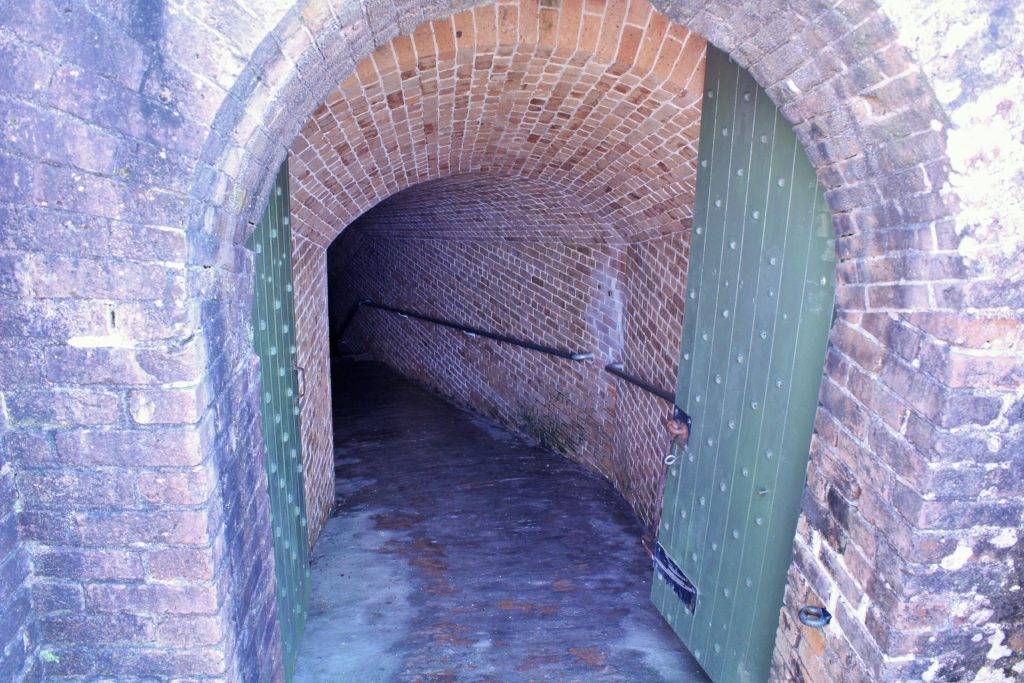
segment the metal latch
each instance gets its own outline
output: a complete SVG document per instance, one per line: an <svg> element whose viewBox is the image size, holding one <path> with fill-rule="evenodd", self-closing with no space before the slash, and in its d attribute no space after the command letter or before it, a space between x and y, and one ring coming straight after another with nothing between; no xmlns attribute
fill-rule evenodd
<svg viewBox="0 0 1024 683"><path fill-rule="evenodd" d="M693 613L696 602L696 588L679 567L668 555L660 543L655 543L653 558L654 569L661 578L666 581L689 612Z"/></svg>
<svg viewBox="0 0 1024 683"><path fill-rule="evenodd" d="M685 447L690 435L692 423L692 419L687 413L677 406L674 406L672 417L665 421L664 426L672 438L674 443L680 448Z"/></svg>

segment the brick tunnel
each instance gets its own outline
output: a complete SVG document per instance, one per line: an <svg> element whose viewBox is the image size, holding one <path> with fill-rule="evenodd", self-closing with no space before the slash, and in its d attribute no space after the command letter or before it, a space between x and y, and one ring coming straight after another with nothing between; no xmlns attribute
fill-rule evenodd
<svg viewBox="0 0 1024 683"><path fill-rule="evenodd" d="M692 213L704 41L642 4L613 7L614 21L602 30L597 15L506 8L501 20L522 16L522 41L498 48L497 16L457 13L450 22L427 24L379 49L324 102L291 146L295 232L322 249L348 223L368 209L333 245L327 267L338 294L332 301L332 320L341 321L356 299L367 297L557 346L590 349L607 362L624 361L659 384L673 387L680 334L686 246L684 231ZM581 459L616 482L648 522L656 513L656 485L665 439L651 423L652 399L624 389L616 393L599 365L569 369L517 348L503 348L492 358L467 356L458 337L422 328L396 329L388 319L370 315L357 322L363 340L380 359L513 427L533 423L535 436ZM298 258L296 278L302 282L305 262ZM639 29L651 22L649 38Z"/></svg>
<svg viewBox="0 0 1024 683"><path fill-rule="evenodd" d="M608 480L639 523L616 540L641 555L640 531L655 535L669 441L661 423L671 408L661 399L616 378L603 366L618 362L663 388L674 388L681 335L689 225L693 213L705 41L641 3L615 5L611 22L602 29L599 14L509 5L496 14L463 12L446 21L426 24L380 48L326 99L292 144L289 165L295 236L327 251L326 260L294 258L298 298L316 281L315 309L307 318L320 328L316 348L306 352L311 366L323 354L322 292L326 281L331 356L366 355L453 402ZM510 668L496 670L498 677L618 675L630 678L701 677L683 653L666 670L631 668L627 657L609 662L616 638L592 636L547 647L518 643L494 651ZM360 305L366 299L557 349L575 349L592 360L577 362ZM646 563L622 562L619 593L648 592ZM597 609L590 619L548 618L540 629L608 632ZM455 651L409 660L464 676L481 661L443 662L460 655ZM494 548L495 570L520 587L530 565L520 565ZM500 48L496 22L522 17L520 42ZM335 390L358 402L358 393L344 387L351 372L369 382L356 366L334 365ZM305 415L328 415L326 385L312 385ZM482 543L471 526L447 532L448 545ZM367 678L372 672L341 667L319 677ZM308 479L307 498L323 500L330 484ZM495 602L532 604L520 588ZM307 437L306 462L327 450ZM582 667L572 652L585 652L602 666ZM497 624L520 612L499 609L491 618ZM548 584L567 584L571 573L546 578ZM351 430L335 424L335 446ZM306 319L300 303L296 325L301 336ZM458 607L441 603L431 608L447 615ZM350 466L343 470L356 481L366 474ZM533 553L556 552L538 540ZM665 634L655 628L641 636L656 640ZM538 626L523 622L517 629L532 633ZM359 458L359 449L345 449L345 458Z"/></svg>
<svg viewBox="0 0 1024 683"><path fill-rule="evenodd" d="M627 238L556 185L491 170L429 180L393 195L353 221L327 251L337 488L335 517L327 521L314 562L313 579L331 587L318 599L316 585L304 649L298 656L297 680L390 678L405 675L493 675L499 678L623 677L630 680L703 680L698 667L648 604L650 566L640 536L655 534L669 440L660 422L671 412L666 402L605 372L604 363L624 361L664 387L673 387L682 327L686 242L682 230L648 230L646 236ZM393 593L402 570L384 570L388 587L364 576L358 589L338 586L326 566L364 572L357 539L376 533L382 546L412 536L396 565L414 567L404 582L425 584L426 604L409 610L411 626L400 628L402 608L371 634L389 645L378 650L355 635L350 650L378 653L370 667L363 657L313 657L329 645L315 633L331 632L329 624L350 624L372 608L352 600L339 615L332 596L342 592ZM470 421L460 413L408 409L404 404L433 405L431 400L352 359L374 360L536 446L529 461L486 428L463 443L450 424ZM368 300L559 349L573 349L594 359L579 362L359 304ZM479 575L502 575L500 588L479 586ZM653 664L648 650L627 645L635 639L661 651ZM416 498L427 487L450 502L437 507L434 497ZM470 547L489 559L483 564L465 556ZM562 458L585 466L581 472L565 468ZM369 515L369 531L350 528ZM692 183L693 159L680 171ZM424 568L444 570L440 580ZM376 481L364 490L353 482Z"/></svg>
<svg viewBox="0 0 1024 683"><path fill-rule="evenodd" d="M651 523L660 509L657 486L668 443L660 422L668 408L659 399L616 380L604 370L602 362L621 362L663 387L673 387L680 338L686 245L682 232L669 232L629 244L555 188L511 177L471 174L425 183L393 196L357 220L328 252L335 343L366 351L406 375L443 392L457 403L475 409L604 474L625 494L645 522ZM342 339L339 328L357 300L385 302L563 349L595 354L595 362L573 363L521 347L483 342L443 327L413 322L382 312L362 312Z"/></svg>
<svg viewBox="0 0 1024 683"><path fill-rule="evenodd" d="M0 680L607 680L1008 681L1024 676L1024 619L1019 585L1024 471L1020 171L1024 89L1017 74L1024 17L998 0L971 4L771 0L504 0L492 2L245 0L118 3L36 0L0 16L0 494Z"/></svg>

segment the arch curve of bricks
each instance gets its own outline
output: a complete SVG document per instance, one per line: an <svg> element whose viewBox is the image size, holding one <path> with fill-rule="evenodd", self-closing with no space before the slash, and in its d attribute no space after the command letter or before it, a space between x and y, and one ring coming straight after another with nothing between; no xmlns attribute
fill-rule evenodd
<svg viewBox="0 0 1024 683"><path fill-rule="evenodd" d="M507 186L510 203L548 191L579 233L547 235L553 245L577 238L623 246L679 234L692 200L702 40L710 40L750 71L791 121L826 191L838 234L838 315L830 337L804 502L775 653L778 679L962 679L1021 675L1024 637L1019 595L1021 503L1024 492L1021 304L1024 203L1013 173L1022 160L992 139L1022 139L1024 94L1006 62L986 63L986 54L1022 51L1020 18L983 7L943 8L886 0L837 3L701 0L642 2L357 3L340 0L150 3L135 9L97 2L63 7L40 0L0 21L0 52L12 67L0 80L7 125L0 153L4 231L0 233L0 456L2 538L18 540L4 558L0 677L275 679L280 664L257 392L258 373L248 334L253 272L243 239L261 211L276 169L291 150L296 229L297 305L307 372L327 374L325 248L344 227L383 201L362 231L420 188L440 183L451 196ZM329 401L314 391L303 406L305 450L330 453ZM789 607L823 601L837 617L823 633L799 628ZM307 504L315 520L331 505L324 479L311 475ZM577 129L561 121L569 101L593 108ZM618 482L630 502L653 501L651 489ZM972 92L950 96L961 80L977 84ZM673 245L673 259L685 266L685 246Z"/></svg>

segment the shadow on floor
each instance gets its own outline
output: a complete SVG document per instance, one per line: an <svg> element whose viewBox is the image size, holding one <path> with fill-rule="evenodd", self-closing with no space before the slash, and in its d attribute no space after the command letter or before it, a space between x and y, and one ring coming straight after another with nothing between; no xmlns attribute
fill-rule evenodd
<svg viewBox="0 0 1024 683"><path fill-rule="evenodd" d="M336 364L334 405L337 508L313 551L313 593L296 675L296 681L672 681L707 680L649 601L651 566L640 543L642 528L609 483L562 457L524 444L497 426L462 411L402 379L378 363Z"/></svg>

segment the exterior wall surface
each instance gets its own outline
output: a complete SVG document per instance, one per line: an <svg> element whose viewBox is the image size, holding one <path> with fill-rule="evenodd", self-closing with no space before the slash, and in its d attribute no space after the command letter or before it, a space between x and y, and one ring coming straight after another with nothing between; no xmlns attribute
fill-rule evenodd
<svg viewBox="0 0 1024 683"><path fill-rule="evenodd" d="M203 151L215 128L214 118L254 50L281 17L280 11L256 15L231 4L192 3L189 14L160 3L12 2L0 9L0 105L4 122L0 145L0 463L5 478L12 472L20 503L35 628L6 649L0 671L18 667L18 651L28 649L28 678L271 680L280 666L261 430L258 422L258 381L249 332L252 269L242 240L217 238L212 206L224 201L224 184ZM4 634L18 627L24 596L0 612ZM198 199L220 185L221 202ZM11 557L5 534L1 556Z"/></svg>
<svg viewBox="0 0 1024 683"><path fill-rule="evenodd" d="M244 0L118 3L29 0L0 7L0 99L4 123L0 149L0 449L21 497L20 538L29 560L33 618L0 612L3 634L28 626L28 664L48 678L273 680L280 664L253 353L247 336L253 279L243 240L292 141L346 80L363 77L377 49L429 20L446 20L474 3L322 0ZM806 0L655 0L664 17L726 50L764 86L791 122L826 188L837 229L839 316L831 337L804 506L776 651L777 677L811 680L1013 680L1022 674L1021 527L1022 437L1022 168L1024 8L1004 0L957 3L891 0L828 3ZM342 149L337 172L314 201L343 194L345 168L356 168L366 193L346 197L351 210L321 212L322 247L353 218L403 187L386 169L397 168L397 149ZM563 26L588 16L630 54L652 22L618 21L601 3L545 2L535 12ZM473 11L485 35L519 36L505 3ZM827 604L836 617L822 632L801 628L793 618L796 607L811 601ZM372 115L357 113L368 132L384 122L376 99ZM603 187L634 189L629 166ZM13 537L5 534L0 557L12 557ZM586 194L584 177L562 187ZM430 178L402 174L406 186Z"/></svg>
<svg viewBox="0 0 1024 683"><path fill-rule="evenodd" d="M30 570L28 555L20 540L19 522L21 503L15 487L13 470L9 462L2 460L0 466L0 612L3 616L0 620L0 680L36 679L39 673L39 664L35 657L38 635L31 603Z"/></svg>

